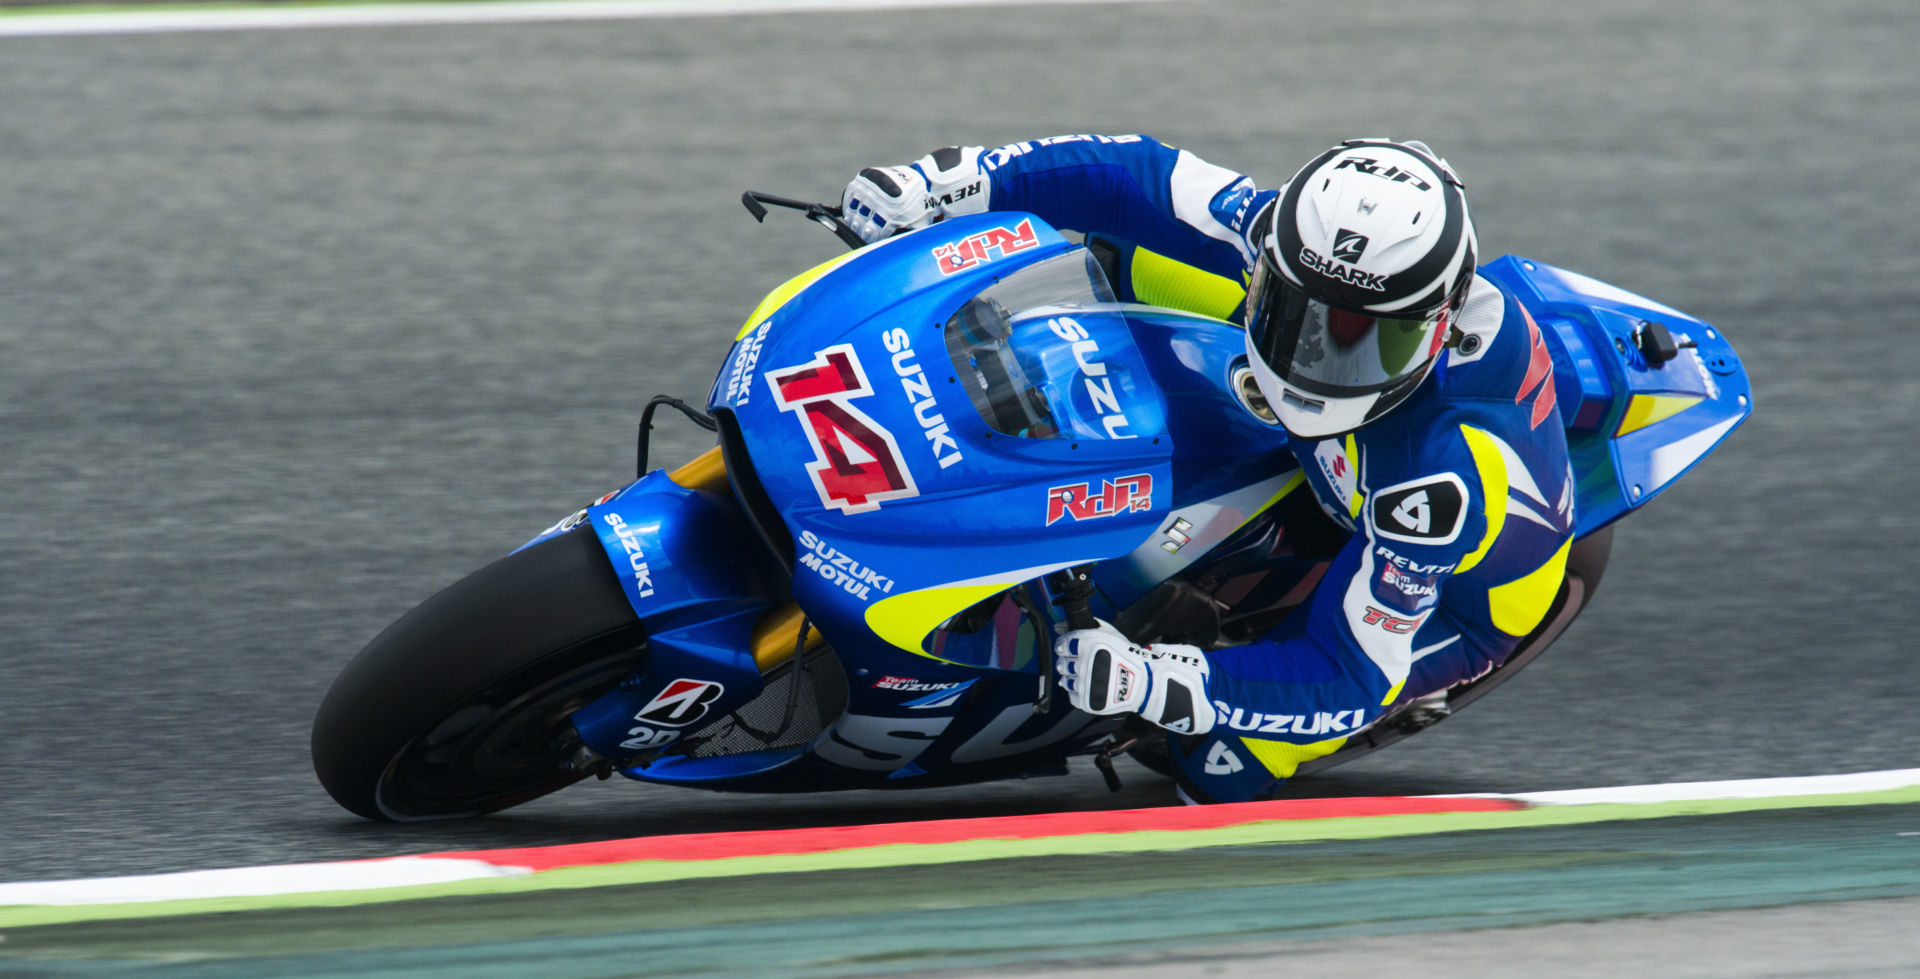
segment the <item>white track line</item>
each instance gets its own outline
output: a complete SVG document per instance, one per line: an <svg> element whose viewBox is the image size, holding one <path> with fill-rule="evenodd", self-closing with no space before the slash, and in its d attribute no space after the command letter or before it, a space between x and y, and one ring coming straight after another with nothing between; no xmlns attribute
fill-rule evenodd
<svg viewBox="0 0 1920 979"><path fill-rule="evenodd" d="M408 886L495 877L525 876L534 872L530 868L457 857L416 856L341 862L240 868L128 877L0 884L0 907L137 903L208 898L263 896ZM1514 794L1491 793L1441 796L1437 798L1502 798L1540 806L1661 803L1731 799L1778 798L1886 791L1920 786L1920 768L1839 775L1645 785Z"/></svg>
<svg viewBox="0 0 1920 979"><path fill-rule="evenodd" d="M445 883L492 877L524 876L533 872L527 868L496 865L477 860L421 857L403 857L375 860L236 868L142 876L0 884L0 905L76 905L132 903L360 890Z"/></svg>
<svg viewBox="0 0 1920 979"><path fill-rule="evenodd" d="M1822 795L1885 791L1920 785L1920 768L1838 775L1644 785L1499 795L1494 797L1512 799L1536 805L1578 805L1616 803L1629 804Z"/></svg>
<svg viewBox="0 0 1920 979"><path fill-rule="evenodd" d="M1166 0L503 0L499 2L342 5L338 6L104 11L91 13L23 12L0 16L0 37L425 25L478 24L701 17L824 12L873 11L971 7L1170 2Z"/></svg>

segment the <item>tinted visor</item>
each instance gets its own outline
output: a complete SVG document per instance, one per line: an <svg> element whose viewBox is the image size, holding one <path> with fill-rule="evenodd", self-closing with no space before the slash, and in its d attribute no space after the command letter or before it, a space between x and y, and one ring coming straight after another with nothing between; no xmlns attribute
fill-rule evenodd
<svg viewBox="0 0 1920 979"><path fill-rule="evenodd" d="M1272 371L1288 384L1313 394L1334 398L1352 397L1387 390L1420 373L1432 359L1447 331L1447 307L1413 318L1394 318L1335 307L1313 298L1279 273L1264 253L1249 284L1245 320L1255 349Z"/></svg>

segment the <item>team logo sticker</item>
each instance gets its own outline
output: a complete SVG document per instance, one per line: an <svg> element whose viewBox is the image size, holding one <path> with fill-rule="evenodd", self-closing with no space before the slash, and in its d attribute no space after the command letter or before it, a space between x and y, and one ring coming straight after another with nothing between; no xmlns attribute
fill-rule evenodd
<svg viewBox="0 0 1920 979"><path fill-rule="evenodd" d="M1222 741L1216 740L1212 744L1202 770L1207 774L1219 776L1230 775L1243 770L1245 766L1233 751Z"/></svg>
<svg viewBox="0 0 1920 979"><path fill-rule="evenodd" d="M681 735L681 731L666 729L658 729L643 725L636 725L628 730L628 738L619 745L623 750L640 751L662 748L675 742Z"/></svg>
<svg viewBox="0 0 1920 979"><path fill-rule="evenodd" d="M851 344L841 344L817 352L814 359L801 365L769 371L766 375L778 408L801 417L803 430L815 457L806 468L824 506L849 514L873 511L886 501L918 496L919 492L893 435L852 403L875 393Z"/></svg>
<svg viewBox="0 0 1920 979"><path fill-rule="evenodd" d="M683 727L705 717L710 704L724 693L723 683L682 678L673 681L634 716L633 720L646 724L670 727Z"/></svg>
<svg viewBox="0 0 1920 979"><path fill-rule="evenodd" d="M1467 507L1465 485L1455 473L1443 473L1395 485L1374 493L1370 505L1371 524L1378 536L1386 539L1425 544L1447 544L1456 539L1463 525Z"/></svg>
<svg viewBox="0 0 1920 979"><path fill-rule="evenodd" d="M1010 254L1037 246L1039 239L1030 219L1024 219L1014 228L998 227L967 237L959 242L935 247L930 254L937 260L941 275L951 275L985 262L996 260Z"/></svg>
<svg viewBox="0 0 1920 979"><path fill-rule="evenodd" d="M1110 517L1127 512L1144 512L1152 509L1153 480L1150 472L1104 480L1101 491L1095 493L1090 482L1054 487L1048 489L1046 527L1066 517L1076 521Z"/></svg>
<svg viewBox="0 0 1920 979"><path fill-rule="evenodd" d="M1370 241L1368 236L1343 228L1337 230L1332 249L1334 259L1352 264L1358 264Z"/></svg>

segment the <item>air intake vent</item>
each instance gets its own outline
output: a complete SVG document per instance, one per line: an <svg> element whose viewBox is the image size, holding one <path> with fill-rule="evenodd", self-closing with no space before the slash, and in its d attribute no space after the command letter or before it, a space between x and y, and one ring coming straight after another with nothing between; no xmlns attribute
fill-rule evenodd
<svg viewBox="0 0 1920 979"><path fill-rule="evenodd" d="M792 534L763 488L749 456L736 418L732 411L722 408L714 411L714 418L718 422L723 458L731 485L756 533L772 552L780 569L790 575L795 559Z"/></svg>

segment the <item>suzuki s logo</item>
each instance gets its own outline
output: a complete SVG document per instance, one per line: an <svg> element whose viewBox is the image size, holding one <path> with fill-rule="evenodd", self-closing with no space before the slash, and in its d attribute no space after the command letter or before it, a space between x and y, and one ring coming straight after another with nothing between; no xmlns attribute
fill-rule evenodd
<svg viewBox="0 0 1920 979"><path fill-rule="evenodd" d="M841 344L819 352L814 360L795 367L769 371L767 377L779 409L798 414L815 459L806 468L824 506L849 514L876 510L884 501L917 496L919 492L892 434L852 404L856 400L874 393L851 345Z"/></svg>
<svg viewBox="0 0 1920 979"><path fill-rule="evenodd" d="M1203 769L1206 774L1221 776L1230 775L1243 770L1244 765L1233 751L1222 741L1214 741L1210 750Z"/></svg>
<svg viewBox="0 0 1920 979"><path fill-rule="evenodd" d="M724 691L724 686L717 682L681 678L673 681L634 716L633 720L648 724L671 727L682 727L704 717L711 703L719 698Z"/></svg>

